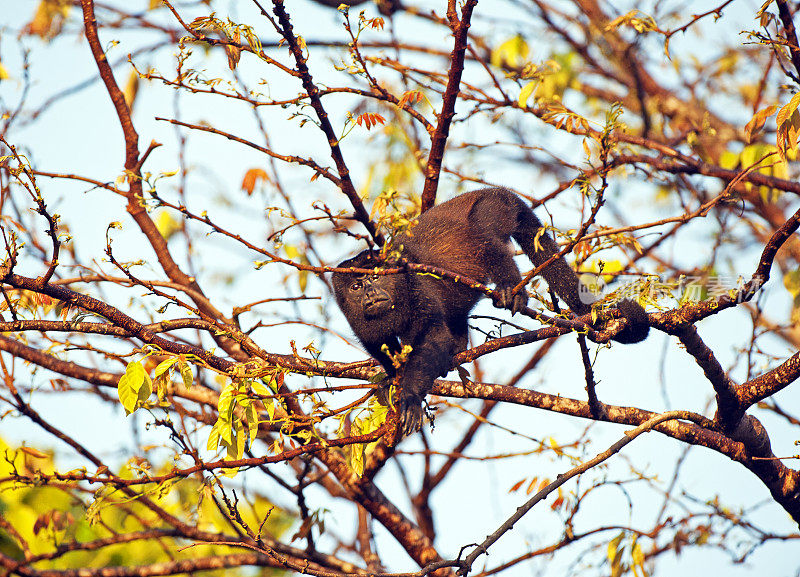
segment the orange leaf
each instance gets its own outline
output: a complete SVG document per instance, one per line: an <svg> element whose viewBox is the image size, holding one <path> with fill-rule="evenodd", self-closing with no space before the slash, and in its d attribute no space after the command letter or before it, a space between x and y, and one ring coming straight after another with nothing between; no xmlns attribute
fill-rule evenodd
<svg viewBox="0 0 800 577"><path fill-rule="evenodd" d="M758 111L746 125L744 129L746 138L748 143L752 142L753 134L758 132L764 125L766 121L777 109L777 105L772 105L759 111Z"/></svg>
<svg viewBox="0 0 800 577"><path fill-rule="evenodd" d="M385 119L381 115L374 113L363 113L357 117L356 122L359 126L363 123L365 127L369 130L370 129L378 124L385 124Z"/></svg>
<svg viewBox="0 0 800 577"><path fill-rule="evenodd" d="M517 482L509 489L509 493L512 493L517 491L524 483L526 479L524 479L524 478Z"/></svg>
<svg viewBox="0 0 800 577"><path fill-rule="evenodd" d="M398 103L398 106L402 108L407 105L417 103L421 101L423 97L419 90L415 90L404 92L401 98Z"/></svg>
<svg viewBox="0 0 800 577"><path fill-rule="evenodd" d="M23 447L25 446L19 448L20 451L27 454L32 457L37 458L44 459L49 458L49 455L38 450L30 447Z"/></svg>
<svg viewBox="0 0 800 577"><path fill-rule="evenodd" d="M381 17L377 17L375 18L367 19L365 22L366 25L371 28L381 30L384 28L384 19Z"/></svg>
<svg viewBox="0 0 800 577"><path fill-rule="evenodd" d="M253 194L256 185L259 179L269 182L270 180L268 174L263 169L257 168L252 168L247 171L244 176L241 187L247 194L249 196Z"/></svg>

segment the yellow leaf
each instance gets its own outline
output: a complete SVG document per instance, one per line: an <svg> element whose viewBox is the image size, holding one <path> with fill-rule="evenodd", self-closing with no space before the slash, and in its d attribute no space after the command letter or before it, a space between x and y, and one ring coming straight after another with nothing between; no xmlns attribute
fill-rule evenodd
<svg viewBox="0 0 800 577"><path fill-rule="evenodd" d="M619 552L618 547L625 534L621 533L609 542L607 549L607 557L609 561L613 564L615 560L618 560L619 556Z"/></svg>
<svg viewBox="0 0 800 577"><path fill-rule="evenodd" d="M50 455L36 449L28 447L20 447L18 450L32 457L37 458L45 459L50 458Z"/></svg>
<svg viewBox="0 0 800 577"><path fill-rule="evenodd" d="M256 406L250 404L245 411L248 427L248 436L251 444L255 441L258 430L258 425L259 423Z"/></svg>
<svg viewBox="0 0 800 577"><path fill-rule="evenodd" d="M224 387L218 399L218 410L219 420L223 420L229 422L233 421L233 415L235 404L236 388L233 383L230 383ZM229 438L223 435L224 440Z"/></svg>
<svg viewBox="0 0 800 577"><path fill-rule="evenodd" d="M118 396L126 411L126 414L131 414L146 401L152 391L150 378L140 361L133 361L127 365L125 374L119 379L118 386Z"/></svg>
<svg viewBox="0 0 800 577"><path fill-rule="evenodd" d="M364 467L364 444L357 443L350 446L351 452L350 464L352 469L360 478L363 473Z"/></svg>
<svg viewBox="0 0 800 577"><path fill-rule="evenodd" d="M226 44L224 47L226 53L228 65L231 70L235 70L236 66L237 66L241 56L241 49L237 46Z"/></svg>
<svg viewBox="0 0 800 577"><path fill-rule="evenodd" d="M745 127L745 136L748 143L752 141L753 134L759 131L764 125L767 118L774 114L777 109L777 105L772 105L757 112L747 124Z"/></svg>
<svg viewBox="0 0 800 577"><path fill-rule="evenodd" d="M611 21L606 27L606 31L609 31L618 28L623 25L627 25L632 27L640 34L644 32L658 29L655 21L652 17L637 10L633 10Z"/></svg>
<svg viewBox="0 0 800 577"><path fill-rule="evenodd" d="M645 561L645 557L640 545L637 543L635 543L632 548L631 554L633 563L637 566L642 567Z"/></svg>
<svg viewBox="0 0 800 577"><path fill-rule="evenodd" d="M726 169L730 170L734 168L739 165L740 154L729 151L724 151L720 157L719 163L720 167Z"/></svg>
<svg viewBox="0 0 800 577"><path fill-rule="evenodd" d="M193 375L190 367L187 363L182 361L179 365L179 371L181 375L184 386L188 389L192 387L193 381Z"/></svg>
<svg viewBox="0 0 800 577"><path fill-rule="evenodd" d="M492 51L490 59L492 66L516 68L521 66L525 63L530 52L529 46L521 35L517 35L505 41Z"/></svg>
<svg viewBox="0 0 800 577"><path fill-rule="evenodd" d="M521 90L520 95L518 101L519 106L524 109L527 108L527 102L533 93L536 89L539 82L538 80L534 80L525 85Z"/></svg>
<svg viewBox="0 0 800 577"><path fill-rule="evenodd" d="M742 151L740 156L742 168L749 168L753 166L760 157L759 153L760 145L757 144L755 145L746 146Z"/></svg>
<svg viewBox="0 0 800 577"><path fill-rule="evenodd" d="M140 79L138 73L133 69L129 75L129 76L124 89L123 90L123 95L128 106L132 111L138 91Z"/></svg>
<svg viewBox="0 0 800 577"><path fill-rule="evenodd" d="M223 426L221 421L217 421L212 428L207 443L207 450L215 452L218 448L220 439L220 427Z"/></svg>
<svg viewBox="0 0 800 577"><path fill-rule="evenodd" d="M800 92L796 93L787 104L781 108L776 117L776 122L779 128L800 105Z"/></svg>
<svg viewBox="0 0 800 577"><path fill-rule="evenodd" d="M272 395L272 391L260 380L251 382L251 387L254 392L261 397L269 397Z"/></svg>
<svg viewBox="0 0 800 577"><path fill-rule="evenodd" d="M42 0L39 4L33 18L27 25L26 30L28 33L39 36L44 39L49 40L59 34L69 11L70 3L68 0Z"/></svg>
<svg viewBox="0 0 800 577"><path fill-rule="evenodd" d="M168 240L178 231L182 230L183 226L182 221L177 221L168 210L161 210L156 219L155 226L164 239Z"/></svg>
<svg viewBox="0 0 800 577"><path fill-rule="evenodd" d="M157 378L166 372L171 368L173 364L178 361L178 357L172 357L162 362L156 367L154 371L153 376Z"/></svg>

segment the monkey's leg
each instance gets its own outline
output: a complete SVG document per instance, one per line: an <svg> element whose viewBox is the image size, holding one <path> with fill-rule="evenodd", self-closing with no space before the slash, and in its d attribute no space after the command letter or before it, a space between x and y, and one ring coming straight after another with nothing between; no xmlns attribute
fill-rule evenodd
<svg viewBox="0 0 800 577"><path fill-rule="evenodd" d="M502 308L509 308L514 314L526 306L528 301L528 295L524 288L513 295L513 288L521 282L522 278L509 247L509 239L490 238L485 241L483 254L489 279L495 284L496 289L500 294L495 300L495 306Z"/></svg>

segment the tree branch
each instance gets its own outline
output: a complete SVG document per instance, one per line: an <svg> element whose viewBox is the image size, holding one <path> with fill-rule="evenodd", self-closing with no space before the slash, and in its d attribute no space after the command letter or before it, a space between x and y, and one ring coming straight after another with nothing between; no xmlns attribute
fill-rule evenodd
<svg viewBox="0 0 800 577"><path fill-rule="evenodd" d="M450 66L448 72L448 81L442 100L442 106L432 140L425 171L425 182L421 198L421 211L425 211L434 205L439 181L439 177L449 134L450 126L455 115L455 106L460 93L459 88L464 68L464 59L468 44L468 34L473 10L478 0L466 0L463 4L460 21L457 21L454 15L451 19L451 28L453 26L454 44L450 59Z"/></svg>

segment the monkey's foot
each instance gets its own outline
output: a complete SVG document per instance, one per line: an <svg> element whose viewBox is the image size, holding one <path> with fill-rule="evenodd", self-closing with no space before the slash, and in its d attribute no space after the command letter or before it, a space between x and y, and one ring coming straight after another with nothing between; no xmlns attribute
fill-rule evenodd
<svg viewBox="0 0 800 577"><path fill-rule="evenodd" d="M498 308L506 308L512 311L513 315L527 306L528 296L524 289L515 294L513 294L513 286L496 286L496 292L499 293L499 297L494 299L494 305Z"/></svg>
<svg viewBox="0 0 800 577"><path fill-rule="evenodd" d="M470 378L470 374L468 370L459 364L456 368L459 375L460 379L466 390L471 392L473 383Z"/></svg>

